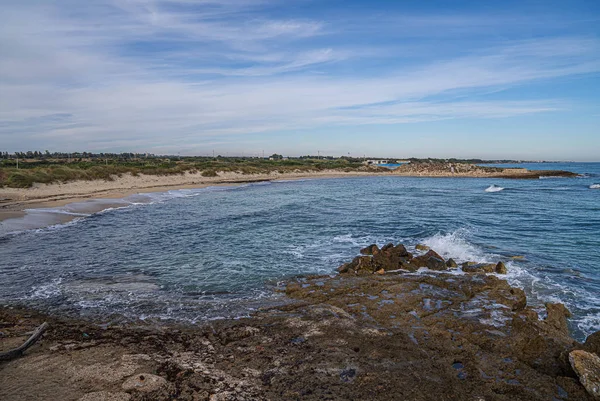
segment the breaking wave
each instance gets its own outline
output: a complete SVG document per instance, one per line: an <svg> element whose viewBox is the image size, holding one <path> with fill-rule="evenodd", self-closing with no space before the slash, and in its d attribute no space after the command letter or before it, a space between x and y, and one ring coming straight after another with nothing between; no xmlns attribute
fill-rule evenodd
<svg viewBox="0 0 600 401"><path fill-rule="evenodd" d="M593 184L588 187L591 189L600 189L600 184Z"/></svg>
<svg viewBox="0 0 600 401"><path fill-rule="evenodd" d="M494 185L490 185L489 187L485 189L485 192L498 192L504 190L505 188L498 186Z"/></svg>
<svg viewBox="0 0 600 401"><path fill-rule="evenodd" d="M466 237L469 232L467 229L459 229L459 230L446 234L439 233L425 239L422 242L445 258L453 258L458 262L475 261L482 262L486 262L490 260L489 255L486 255L481 249L467 241Z"/></svg>

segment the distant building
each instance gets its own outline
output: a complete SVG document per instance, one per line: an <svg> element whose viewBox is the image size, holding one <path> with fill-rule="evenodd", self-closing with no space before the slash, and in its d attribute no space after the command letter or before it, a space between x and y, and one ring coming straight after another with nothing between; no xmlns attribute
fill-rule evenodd
<svg viewBox="0 0 600 401"><path fill-rule="evenodd" d="M363 162L363 164L368 165L376 165L385 164L389 164L389 160L367 160Z"/></svg>

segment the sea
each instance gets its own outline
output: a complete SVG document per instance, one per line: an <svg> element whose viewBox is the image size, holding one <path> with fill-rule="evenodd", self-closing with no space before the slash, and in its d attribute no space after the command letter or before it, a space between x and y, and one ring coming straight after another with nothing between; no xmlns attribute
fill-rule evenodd
<svg viewBox="0 0 600 401"><path fill-rule="evenodd" d="M544 302L563 302L573 314L569 327L577 340L600 329L600 163L537 163L513 165L533 169L560 169L579 173L578 178L548 178L531 180L472 178L362 177L276 181L137 194L122 199L92 200L55 208L29 210L24 218L6 220L0 224L0 305L28 307L55 314L88 319L108 324L129 321L198 324L217 319L240 318L285 301L280 292L288 279L311 274L336 275L336 268L356 256L361 248L370 244L402 243L410 247L424 243L444 256L460 261L505 262L509 272L505 279L526 291L529 303L543 314Z"/></svg>

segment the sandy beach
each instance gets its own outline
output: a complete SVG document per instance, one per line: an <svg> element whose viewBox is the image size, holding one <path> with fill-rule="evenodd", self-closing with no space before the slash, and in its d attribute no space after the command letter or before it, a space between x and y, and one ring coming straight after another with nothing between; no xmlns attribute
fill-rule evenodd
<svg viewBox="0 0 600 401"><path fill-rule="evenodd" d="M116 177L111 181L78 181L56 184L42 184L29 188L0 188L0 221L8 219L22 217L25 209L60 207L70 203L81 202L91 199L118 199L138 193L165 192L170 190L200 188L211 186L224 186L245 183L284 179L288 180L312 178L333 178L375 176L390 174L370 171L360 172L356 171L348 172L343 172L332 170L326 170L307 173L278 173L250 175L238 173L222 172L216 177L205 177L200 173L190 173L182 175L165 176L147 175L134 176L127 174L120 177Z"/></svg>
<svg viewBox="0 0 600 401"><path fill-rule="evenodd" d="M127 196L139 193L161 192L180 189L202 188L208 186L227 185L274 180L289 180L313 178L336 178L382 176L470 178L497 178L536 179L541 176L564 175L576 175L570 172L558 171L532 171L518 168L494 169L472 165L409 164L388 172L382 172L375 169L366 168L362 171L349 171L331 170L261 174L245 174L233 172L219 172L217 177L206 177L199 172L165 176L153 175L142 175L134 176L126 174L109 181L75 181L64 183L38 184L30 188L0 188L0 221L25 216L24 210L28 209L61 207L68 204L93 199L120 199Z"/></svg>

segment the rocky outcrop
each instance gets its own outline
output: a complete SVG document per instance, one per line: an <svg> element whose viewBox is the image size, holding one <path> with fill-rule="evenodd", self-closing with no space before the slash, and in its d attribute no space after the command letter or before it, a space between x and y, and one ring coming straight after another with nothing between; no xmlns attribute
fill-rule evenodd
<svg viewBox="0 0 600 401"><path fill-rule="evenodd" d="M386 272L400 269L404 269L412 271L416 271L419 267L412 264L413 255L407 251L403 244L399 244L396 246L390 243L385 245L380 249L374 244L360 250L363 256L358 256L351 262L343 265L338 268L339 273L351 273L360 275L377 273L381 274Z"/></svg>
<svg viewBox="0 0 600 401"><path fill-rule="evenodd" d="M436 252L423 245L418 245L414 248L427 252L419 256L415 256L407 250L403 244L394 245L390 243L380 248L375 244L370 245L360 250L361 256L357 256L350 262L343 265L338 268L338 272L344 274L366 275L373 274L384 274L390 271L404 270L405 271L414 272L421 268L425 268L436 271L444 271L457 268L457 263L451 258L447 261L440 255ZM500 261L496 264L468 262L464 262L461 266L462 271L466 273L488 273L507 274L507 269L504 262Z"/></svg>
<svg viewBox="0 0 600 401"><path fill-rule="evenodd" d="M452 163L427 161L429 162L413 162L404 164L392 171L392 174L406 176L443 177L486 177L503 178L526 179L536 179L547 176L558 177L575 177L578 175L572 172L559 170L528 170L524 168L507 168L480 166L480 165L468 163Z"/></svg>
<svg viewBox="0 0 600 401"><path fill-rule="evenodd" d="M381 248L372 245L345 267L340 275L301 277L290 280L283 290L287 296L279 306L258 311L248 319L215 321L202 325L156 327L137 323L128 327L98 327L85 322L59 321L43 316L51 325L45 337L24 358L0 365L0 399L8 401L27 399L47 399L50 393L57 399L114 400L288 400L404 400L427 401L452 400L594 400L598 375L596 351L600 345L600 332L590 335L583 345L570 338L567 322L570 313L563 304L528 305L525 291L511 286L498 275L498 263L469 274L429 269L441 256L431 249L419 256L412 255L404 246L389 244ZM15 311L0 307L0 320L8 336L27 319ZM37 326L40 321L28 321L21 333ZM414 269L423 264L418 274L407 274L407 265Z"/></svg>
<svg viewBox="0 0 600 401"><path fill-rule="evenodd" d="M507 269L505 265L502 261L500 261L496 264L495 268L495 272L499 274L506 274L508 273Z"/></svg>
<svg viewBox="0 0 600 401"><path fill-rule="evenodd" d="M547 318L541 320L537 311L527 306L525 291L513 287L493 274L477 273L458 275L424 270L420 275L407 275L400 271L387 272L383 275L340 275L336 277L312 278L289 283L286 292L289 297L301 300L303 304L326 306L333 308L328 318L293 323L299 327L307 327L307 332L333 335L335 325L346 334L342 337L352 347L358 347L367 354L385 361L385 368L377 371L378 382L386 384L391 371L389 380L402 382L402 366L411 366L411 372L457 389L463 388L464 393L455 393L447 399L503 399L499 394L507 395L507 399L540 400L553 399L590 399L585 390L578 382L568 359L569 352L578 345L569 335L567 327L568 310L561 304L545 304ZM402 393L404 399L436 399L432 396ZM441 363L424 368L423 358L432 358ZM364 367L357 374L358 380L373 369ZM372 342L379 344L372 349L368 344ZM447 390L436 387L441 393Z"/></svg>

